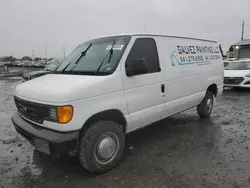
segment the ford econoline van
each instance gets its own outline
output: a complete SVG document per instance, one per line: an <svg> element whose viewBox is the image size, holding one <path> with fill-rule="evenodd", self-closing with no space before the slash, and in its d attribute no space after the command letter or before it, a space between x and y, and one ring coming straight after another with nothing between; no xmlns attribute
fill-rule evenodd
<svg viewBox="0 0 250 188"><path fill-rule="evenodd" d="M33 145L39 151L56 156L75 152L81 165L88 170L95 173L105 172L113 168L121 159L125 146L125 134L190 108L197 107L198 115L202 118L209 117L212 111L214 99L223 92L223 67L222 56L217 43L213 41L182 37L144 34L128 34L111 36L93 39L82 43L73 51L53 73L28 81L17 86L14 94L14 98L18 111L12 118L13 123L17 131Z"/></svg>

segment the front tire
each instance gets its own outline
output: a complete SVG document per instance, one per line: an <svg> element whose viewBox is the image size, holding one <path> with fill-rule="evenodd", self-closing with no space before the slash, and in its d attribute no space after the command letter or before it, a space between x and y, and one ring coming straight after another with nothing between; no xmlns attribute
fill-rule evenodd
<svg viewBox="0 0 250 188"><path fill-rule="evenodd" d="M101 121L95 123L91 125L89 129L86 130L80 138L79 142L78 151L78 158L81 165L86 169L94 173L102 173L106 172L110 170L118 164L122 157L124 151L125 145L125 135L122 126L112 121Z"/></svg>
<svg viewBox="0 0 250 188"><path fill-rule="evenodd" d="M214 96L212 92L211 91L207 91L205 96L202 101L197 107L197 111L198 115L202 118L210 117L213 107Z"/></svg>

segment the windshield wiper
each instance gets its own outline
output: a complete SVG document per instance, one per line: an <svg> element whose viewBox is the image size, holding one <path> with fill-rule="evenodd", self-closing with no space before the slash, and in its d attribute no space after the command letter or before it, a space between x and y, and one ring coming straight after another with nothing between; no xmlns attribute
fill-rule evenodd
<svg viewBox="0 0 250 188"><path fill-rule="evenodd" d="M92 45L93 44L89 44L87 48L85 48L87 49L83 51L78 59L76 60L75 65L75 66L72 66L74 67L70 70L69 71L73 70L75 68L81 58L87 54L85 53L89 50ZM65 72L65 71L72 62L74 59L61 71L64 72Z"/></svg>
<svg viewBox="0 0 250 188"><path fill-rule="evenodd" d="M108 62L109 64L113 55L113 47L115 43L115 40L114 40L109 51L104 58L100 64L98 68L95 73L98 74L99 71L106 59L109 54L109 56Z"/></svg>

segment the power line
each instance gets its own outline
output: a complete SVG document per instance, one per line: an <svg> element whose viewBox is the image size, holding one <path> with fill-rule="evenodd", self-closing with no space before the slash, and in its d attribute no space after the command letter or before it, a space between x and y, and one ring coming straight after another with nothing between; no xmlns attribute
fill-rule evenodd
<svg viewBox="0 0 250 188"><path fill-rule="evenodd" d="M65 46L63 44L63 52L64 60L66 55L65 52Z"/></svg>
<svg viewBox="0 0 250 188"><path fill-rule="evenodd" d="M32 58L34 61L34 50L32 50Z"/></svg>

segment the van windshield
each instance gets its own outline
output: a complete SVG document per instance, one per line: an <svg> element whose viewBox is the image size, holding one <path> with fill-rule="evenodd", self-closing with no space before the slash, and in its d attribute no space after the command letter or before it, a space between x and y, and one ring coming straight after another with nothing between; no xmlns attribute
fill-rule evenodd
<svg viewBox="0 0 250 188"><path fill-rule="evenodd" d="M64 74L71 74L94 75L107 75L112 74L115 70L124 52L131 37L129 36L116 36L114 37L108 37L90 40L81 44L71 53L69 55L55 71L55 73Z"/></svg>

